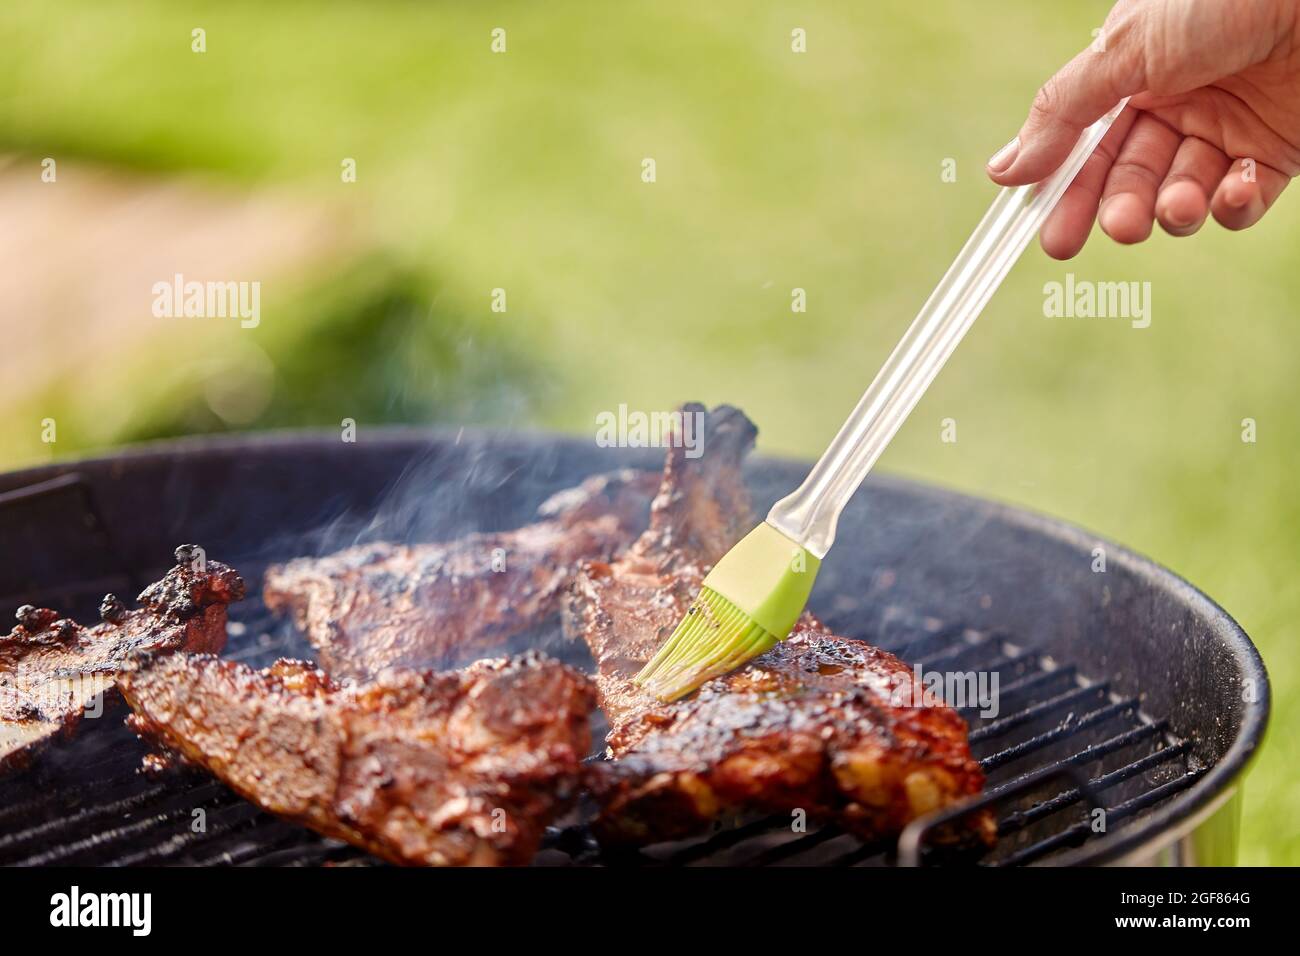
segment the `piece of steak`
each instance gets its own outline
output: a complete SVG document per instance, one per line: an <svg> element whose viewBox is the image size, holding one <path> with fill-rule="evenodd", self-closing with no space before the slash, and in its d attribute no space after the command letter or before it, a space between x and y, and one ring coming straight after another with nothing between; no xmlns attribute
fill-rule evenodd
<svg viewBox="0 0 1300 956"><path fill-rule="evenodd" d="M579 787L582 760L590 746L589 715L595 701L588 678L539 654L478 662L465 669L447 672L389 671L364 684L339 684L309 663L282 660L262 671L202 654L142 661L124 673L120 686L134 712L129 723L142 735L198 765L265 810L363 848L394 863L417 865L488 865L528 863L536 851L547 824L570 805Z"/></svg>
<svg viewBox="0 0 1300 956"><path fill-rule="evenodd" d="M609 722L609 760L593 767L591 785L602 807L595 829L602 843L640 845L684 837L702 830L723 812L787 813L802 808L811 818L836 823L867 841L897 834L912 819L980 792L984 777L968 746L966 724L953 709L912 694L913 672L897 658L862 641L835 636L806 613L790 638L733 673L706 683L694 695L665 705L631 681L681 620L709 569L753 524L741 474L741 461L754 442L755 428L738 410L724 406L707 413L702 457L688 458L680 448L671 448L648 530L625 556L611 563L590 561L579 573L565 613L567 631L585 640L596 662L599 702ZM993 819L984 813L967 819L950 841L987 843L992 837Z"/></svg>
<svg viewBox="0 0 1300 956"><path fill-rule="evenodd" d="M539 510L539 521L516 530L468 535L446 543L406 545L379 543L352 547L321 558L300 558L267 570L263 592L268 607L277 612L289 611L318 653L321 664L333 677L364 680L390 667L441 667L472 652L490 650L558 614L561 597L580 560L610 557L626 548L644 528L658 478L653 473L626 470L590 479L549 499Z"/></svg>
<svg viewBox="0 0 1300 956"><path fill-rule="evenodd" d="M216 561L205 561L200 550L189 544L176 549L177 565L139 595L140 608L129 611L115 595L106 595L101 606L102 623L86 628L50 609L26 606L18 610L18 624L8 635L0 636L0 768L18 765L59 734L72 732L87 712L99 712L106 694L113 692L119 672L134 653L163 654L179 650L215 652L223 648L226 636L226 606L244 597L244 582L234 570Z"/></svg>

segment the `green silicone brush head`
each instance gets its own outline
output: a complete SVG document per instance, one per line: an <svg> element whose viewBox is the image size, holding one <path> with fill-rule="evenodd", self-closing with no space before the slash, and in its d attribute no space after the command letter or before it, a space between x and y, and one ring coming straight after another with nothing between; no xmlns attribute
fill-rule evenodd
<svg viewBox="0 0 1300 956"><path fill-rule="evenodd" d="M806 604L821 561L764 522L727 553L704 581L700 593L668 640L633 681L664 701L680 698L712 678L726 674L786 639Z"/></svg>

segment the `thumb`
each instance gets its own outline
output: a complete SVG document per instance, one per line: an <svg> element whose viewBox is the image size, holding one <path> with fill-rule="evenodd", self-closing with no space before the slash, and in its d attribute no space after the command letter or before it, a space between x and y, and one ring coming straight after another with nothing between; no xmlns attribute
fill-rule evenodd
<svg viewBox="0 0 1300 956"><path fill-rule="evenodd" d="M988 164L989 177L1001 185L1021 185L1043 180L1064 161L1083 130L1106 113L1120 100L1145 88L1146 68L1143 43L1137 23L1131 19L1111 32L1103 31L1095 43L1077 55L1039 90L1019 135L995 154Z"/></svg>

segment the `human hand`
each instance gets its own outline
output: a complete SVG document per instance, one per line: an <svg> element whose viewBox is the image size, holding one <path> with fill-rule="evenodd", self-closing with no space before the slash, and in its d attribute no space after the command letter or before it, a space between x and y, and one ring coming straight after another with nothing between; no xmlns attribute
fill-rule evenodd
<svg viewBox="0 0 1300 956"><path fill-rule="evenodd" d="M1257 223L1300 167L1300 0L1120 0L1109 14L1096 43L1080 53L1041 88L1019 135L990 160L987 174L1000 185L1021 185L1045 179L1066 157L1082 130L1129 94L1132 99L1060 201L1040 232L1041 245L1052 258L1070 259L1084 247L1095 217L1111 239L1126 244L1146 240L1156 219L1171 236L1195 234L1210 213L1223 227L1237 231Z"/></svg>

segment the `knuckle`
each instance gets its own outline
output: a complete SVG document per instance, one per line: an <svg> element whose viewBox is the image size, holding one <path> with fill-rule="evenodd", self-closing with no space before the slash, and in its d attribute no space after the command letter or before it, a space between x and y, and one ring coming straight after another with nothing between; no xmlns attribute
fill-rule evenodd
<svg viewBox="0 0 1300 956"><path fill-rule="evenodd" d="M1046 82L1036 93L1030 107L1031 116L1041 121L1052 118L1057 111L1060 100L1058 80L1054 77Z"/></svg>
<svg viewBox="0 0 1300 956"><path fill-rule="evenodd" d="M1189 183L1199 188L1203 188L1201 182L1197 177L1186 171L1171 171L1164 179L1161 184L1161 190L1162 192L1170 187L1185 183Z"/></svg>
<svg viewBox="0 0 1300 956"><path fill-rule="evenodd" d="M1118 157L1118 147L1107 140L1103 139L1097 146L1087 162L1091 165L1095 162L1106 174L1113 167Z"/></svg>
<svg viewBox="0 0 1300 956"><path fill-rule="evenodd" d="M1145 184L1155 185L1160 181L1160 177L1149 167L1138 162L1128 159L1119 159L1112 168L1112 175L1118 180L1131 183L1135 182Z"/></svg>

